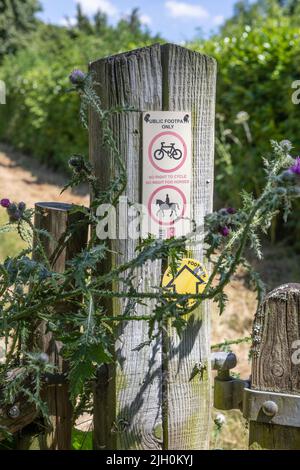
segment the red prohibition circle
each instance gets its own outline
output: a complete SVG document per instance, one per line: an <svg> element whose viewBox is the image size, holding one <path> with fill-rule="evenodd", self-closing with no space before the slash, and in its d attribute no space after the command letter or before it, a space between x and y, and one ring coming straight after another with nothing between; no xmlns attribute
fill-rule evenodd
<svg viewBox="0 0 300 470"><path fill-rule="evenodd" d="M148 205L148 211L151 217L154 221L160 225L169 226L174 225L174 221L167 222L163 222L156 217L152 212L151 205L152 207L152 202L158 192L165 189L170 189L174 190L179 193L183 201L183 208L180 217L183 217L185 213L187 200L185 194L179 189L171 185L167 185L159 188L154 191L149 200Z"/></svg>
<svg viewBox="0 0 300 470"><path fill-rule="evenodd" d="M186 144L184 140L178 133L170 131L165 131L167 132L162 132L154 137L150 143L148 151L148 156L151 163L154 167L156 169L159 171L166 173L171 173L178 170L179 169L183 166L186 160L187 156L187 148ZM175 168L171 169L164 169L158 166L156 162L154 161L153 156L152 156L154 143L160 138L167 135L171 135L175 137L180 141L183 146L184 153L182 161Z"/></svg>

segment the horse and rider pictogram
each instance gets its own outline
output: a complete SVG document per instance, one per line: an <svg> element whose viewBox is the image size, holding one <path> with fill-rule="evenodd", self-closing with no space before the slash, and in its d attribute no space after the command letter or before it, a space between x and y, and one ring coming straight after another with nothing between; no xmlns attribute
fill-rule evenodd
<svg viewBox="0 0 300 470"><path fill-rule="evenodd" d="M153 221L162 226L166 226L171 227L181 219L186 216L187 203L185 195L180 189L172 185L166 185L160 187L153 191L149 198L148 211Z"/></svg>
<svg viewBox="0 0 300 470"><path fill-rule="evenodd" d="M170 199L168 194L167 193L165 200L165 201L158 199L156 201L156 205L160 207L159 208L156 214L157 216L162 215L163 219L165 216L165 212L170 212L170 217L172 217L174 213L177 218L178 216L178 212L180 208L179 204L175 202L170 202Z"/></svg>

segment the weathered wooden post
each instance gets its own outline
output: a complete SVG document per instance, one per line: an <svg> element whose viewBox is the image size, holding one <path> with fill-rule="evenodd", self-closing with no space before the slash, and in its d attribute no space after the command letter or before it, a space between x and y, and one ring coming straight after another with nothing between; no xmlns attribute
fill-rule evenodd
<svg viewBox="0 0 300 470"><path fill-rule="evenodd" d="M276 289L269 294L256 315L253 333L253 356L251 390L245 390L244 403L244 413L250 421L250 448L255 449L300 450L300 284L287 284Z"/></svg>
<svg viewBox="0 0 300 470"><path fill-rule="evenodd" d="M22 394L10 408L0 406L0 425L12 434L19 432L15 444L18 450L42 450L46 449L55 450L66 450L71 449L71 437L73 425L72 407L69 397L68 385L64 377L68 366L59 353L63 344L54 340L52 334L48 332L45 322L37 324L28 341L29 350L38 350L47 354L50 363L56 366L55 374L48 375L42 398L46 401L52 426L48 428L42 433L40 427L35 425L35 420L40 418L37 410L31 402ZM67 261L71 259L87 245L87 225L82 214L70 212L72 205L60 203L37 203L35 207L35 228L41 231L39 237L47 257L51 263L51 268L57 272L65 271ZM13 381L21 370L17 368L7 375L7 381ZM52 307L58 312L64 311L67 307L63 303ZM64 234L72 227L73 233L64 244L63 242ZM5 437L0 432L0 441ZM44 235L42 231L46 231L49 235ZM37 243L36 237L33 244ZM55 259L51 259L55 253Z"/></svg>
<svg viewBox="0 0 300 470"><path fill-rule="evenodd" d="M94 400L94 445L96 449L208 449L211 404L210 357L210 330L209 303L191 315L183 338L179 339L174 330L170 329L163 345L161 338L137 352L136 347L148 339L148 328L145 322L130 322L123 326L121 337L116 346L117 367L102 367L99 371ZM200 226L203 221L203 214L212 211L216 64L214 59L172 44L157 45L99 60L91 64L90 68L99 84L97 91L105 109L122 105L132 106L141 112L124 113L112 119L113 132L127 169L128 184L126 194L131 202L141 202L142 184L142 111L190 111L192 118L192 216ZM103 190L115 175L114 165L109 151L104 145L97 116L91 111L90 120L90 156ZM155 262L136 273L140 289L150 290L152 286L161 286L162 267L160 262ZM128 239L111 241L114 253L122 253L112 257L104 269L133 258L137 241ZM105 306L116 314L122 312L123 302L115 301ZM202 364L204 374L190 381L195 364ZM198 246L193 253L193 257L201 261L203 256L202 247ZM154 306L150 301L147 308L149 313ZM145 313L145 309L138 308L136 314Z"/></svg>
<svg viewBox="0 0 300 470"><path fill-rule="evenodd" d="M42 449L59 450L64 450L71 449L71 436L73 424L72 415L72 408L69 397L68 383L59 383L61 384L48 386L45 390L44 398L47 404L52 427L43 435L38 437L33 447L37 447ZM52 255L58 248L63 236L70 226L80 221L83 216L77 213L73 215L70 211L73 205L58 203L37 203L35 206L35 228L42 230L46 230L52 237L40 236L46 255L50 260ZM39 348L49 356L49 362L57 367L56 373L63 374L66 370L67 365L60 355L60 350L63 345L58 342L53 340L52 334L46 331L46 326L43 322L39 327L35 340ZM56 272L62 272L65 270L67 261L71 259L85 247L87 242L87 229L84 225L82 228L71 236L67 243L58 253L58 255L54 261L52 267ZM63 310L66 306L62 305L54 308ZM30 439L27 444L32 446Z"/></svg>

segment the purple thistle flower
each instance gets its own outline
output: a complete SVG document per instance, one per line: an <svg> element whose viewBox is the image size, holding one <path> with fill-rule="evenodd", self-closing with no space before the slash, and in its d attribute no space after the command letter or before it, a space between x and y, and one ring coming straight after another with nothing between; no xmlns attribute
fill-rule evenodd
<svg viewBox="0 0 300 470"><path fill-rule="evenodd" d="M300 175L300 157L297 157L295 160L295 164L292 166L291 166L289 170L293 173L299 175Z"/></svg>
<svg viewBox="0 0 300 470"><path fill-rule="evenodd" d="M235 209L231 207L227 208L227 213L231 215L236 214L236 209Z"/></svg>
<svg viewBox="0 0 300 470"><path fill-rule="evenodd" d="M18 221L21 219L21 213L18 208L17 210L16 210L12 213L10 215L10 220L11 222Z"/></svg>
<svg viewBox="0 0 300 470"><path fill-rule="evenodd" d="M220 234L224 237L227 237L230 233L230 229L226 226L222 227L219 230Z"/></svg>
<svg viewBox="0 0 300 470"><path fill-rule="evenodd" d="M82 71L78 69L75 69L70 75L69 77L70 81L73 85L81 85L84 81L86 77L86 74Z"/></svg>
<svg viewBox="0 0 300 470"><path fill-rule="evenodd" d="M24 202L20 202L18 205L18 207L19 211L24 212L26 208L26 204Z"/></svg>
<svg viewBox="0 0 300 470"><path fill-rule="evenodd" d="M6 198L2 199L0 203L3 208L8 208L10 205L10 200Z"/></svg>
<svg viewBox="0 0 300 470"><path fill-rule="evenodd" d="M18 208L16 204L14 203L10 203L10 204L7 208L8 214L10 215L14 214L17 210Z"/></svg>
<svg viewBox="0 0 300 470"><path fill-rule="evenodd" d="M20 211L16 203L12 203L8 206L7 210L10 220L10 222L14 222L19 221L22 217L22 212Z"/></svg>

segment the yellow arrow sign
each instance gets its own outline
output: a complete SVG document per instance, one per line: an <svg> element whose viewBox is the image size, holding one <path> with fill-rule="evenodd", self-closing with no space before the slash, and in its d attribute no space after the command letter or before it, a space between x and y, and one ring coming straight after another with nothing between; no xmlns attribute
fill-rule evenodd
<svg viewBox="0 0 300 470"><path fill-rule="evenodd" d="M176 274L174 278L171 267L168 267L163 277L162 286L178 294L200 294L203 292L208 281L208 275L206 270L203 265L199 262L193 259L186 258L181 261ZM191 308L196 302L195 300L191 299L190 299L188 303Z"/></svg>

